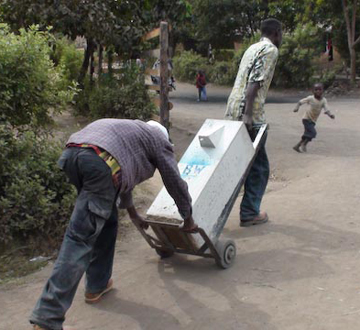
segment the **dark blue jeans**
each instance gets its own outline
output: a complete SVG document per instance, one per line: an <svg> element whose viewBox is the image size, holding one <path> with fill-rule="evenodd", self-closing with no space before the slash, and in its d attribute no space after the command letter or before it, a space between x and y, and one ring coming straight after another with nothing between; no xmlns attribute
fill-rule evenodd
<svg viewBox="0 0 360 330"><path fill-rule="evenodd" d="M310 120L304 119L302 120L304 127L304 133L302 137L302 140L305 140L310 141L316 137L317 133L315 128L316 124L312 121Z"/></svg>
<svg viewBox="0 0 360 330"><path fill-rule="evenodd" d="M266 152L265 147L267 136L267 132L264 132L265 135L261 145L260 146L256 157L254 161L244 185L244 193L242 201L240 207L240 219L243 220L251 219L252 218L260 213L260 207L263 196L265 192L268 181L270 171L268 158Z"/></svg>
<svg viewBox="0 0 360 330"><path fill-rule="evenodd" d="M64 170L70 181L77 188L78 196L62 245L51 276L47 282L42 293L30 318L30 322L41 326L47 329L61 330L65 318L65 314L71 305L79 283L84 273L86 273L86 292L95 293L105 289L112 274L112 270L118 222L116 200L117 193L113 182L110 168L92 149L78 148L68 148L63 153L58 162L59 166Z"/></svg>

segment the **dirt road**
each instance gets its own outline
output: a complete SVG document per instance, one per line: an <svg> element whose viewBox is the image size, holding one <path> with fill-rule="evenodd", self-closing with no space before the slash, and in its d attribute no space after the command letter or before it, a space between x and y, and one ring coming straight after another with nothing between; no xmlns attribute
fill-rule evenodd
<svg viewBox="0 0 360 330"><path fill-rule="evenodd" d="M308 154L299 154L291 149L302 133L301 117L304 109L297 114L292 113L294 102L307 93L296 93L283 97L276 93L271 93L266 109L270 130L267 147L272 170L271 180L263 201L263 209L269 213L270 222L264 225L239 229L238 201L222 234L236 241L238 253L234 266L227 270L219 270L211 260L177 255L162 262L135 230L128 230L128 234L117 246L113 276L116 288L99 305L89 306L83 302L83 283L79 288L73 305L68 314L66 324L79 330L96 329L116 330L121 329L166 329L315 330L358 330L360 325L360 220L359 216L360 194L360 115L359 98L328 99L337 118L333 121L324 115L320 118L317 126L318 138L308 146ZM172 136L179 154L185 150L192 137L206 118L222 118L229 89L208 86L209 103L196 103L196 91L193 86L178 83L178 91L171 95L175 106L170 115L174 126ZM41 271L25 278L19 283L0 287L0 329L15 330L29 329L27 318L51 270L51 264ZM142 207L146 206L162 185L158 175L143 186L137 198L143 201L143 196L148 195ZM126 220L122 227L129 228Z"/></svg>

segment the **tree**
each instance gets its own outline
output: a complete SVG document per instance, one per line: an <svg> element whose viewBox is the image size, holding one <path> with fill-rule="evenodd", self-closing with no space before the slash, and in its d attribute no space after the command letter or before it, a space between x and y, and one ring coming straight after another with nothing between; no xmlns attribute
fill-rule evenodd
<svg viewBox="0 0 360 330"><path fill-rule="evenodd" d="M356 78L356 53L355 46L360 43L360 34L356 39L356 28L357 8L359 5L359 0L352 0L352 5L350 0L350 4L347 0L342 0L343 11L346 24L347 32L347 37L350 56L350 71L351 73L350 78L352 83L354 83Z"/></svg>
<svg viewBox="0 0 360 330"><path fill-rule="evenodd" d="M131 53L136 51L140 48L141 36L148 30L147 23L147 13L151 12L153 0L140 0L124 1L102 0L82 1L84 0L66 0L62 1L56 0L40 0L36 2L29 0L0 0L0 7L1 17L4 21L9 23L14 30L22 28L26 28L31 24L38 24L44 28L51 25L53 32L59 32L74 40L78 36L86 37L87 45L84 51L84 58L78 82L82 83L94 53L97 47L109 47L120 53L124 54L131 57Z"/></svg>
<svg viewBox="0 0 360 330"><path fill-rule="evenodd" d="M323 27L324 31L330 29L337 48L343 57L350 62L351 74L351 82L354 82L356 77L356 53L359 49L360 41L360 18L358 14L358 8L360 4L360 0L307 0L303 1L287 0L282 1L276 0L270 0L269 5L270 11L270 15L279 15L279 19L291 30L299 23L304 24L310 21L313 23ZM347 39L347 44L343 43Z"/></svg>
<svg viewBox="0 0 360 330"><path fill-rule="evenodd" d="M192 0L191 3L193 7L194 25L194 36L201 44L201 48L207 49L209 42L215 48L226 48L233 47L233 42L241 40L247 37L253 36L260 26L261 21L266 17L268 10L268 1L260 0L244 1L246 0Z"/></svg>

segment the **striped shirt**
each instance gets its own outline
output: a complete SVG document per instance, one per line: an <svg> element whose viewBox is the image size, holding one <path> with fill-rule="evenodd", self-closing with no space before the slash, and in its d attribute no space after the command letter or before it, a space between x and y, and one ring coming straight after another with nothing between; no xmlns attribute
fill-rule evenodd
<svg viewBox="0 0 360 330"><path fill-rule="evenodd" d="M96 152L98 156L104 160L105 162L110 168L115 187L118 188L120 187L121 179L121 174L120 172L121 168L117 161L116 160L111 154L104 150L94 145L88 144L78 144L70 143L65 146L68 147L76 147L87 148L91 148Z"/></svg>

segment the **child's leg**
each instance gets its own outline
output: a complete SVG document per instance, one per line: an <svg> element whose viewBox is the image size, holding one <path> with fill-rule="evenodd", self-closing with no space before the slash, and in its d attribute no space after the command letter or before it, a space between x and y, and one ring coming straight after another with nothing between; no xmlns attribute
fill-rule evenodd
<svg viewBox="0 0 360 330"><path fill-rule="evenodd" d="M302 120L304 127L304 133L302 137L301 146L300 144L301 149L299 149L303 152L307 152L307 148L306 147L309 142L314 138L316 137L315 123L310 120L304 119Z"/></svg>
<svg viewBox="0 0 360 330"><path fill-rule="evenodd" d="M293 148L294 150L300 153L302 152L300 149L301 143L302 145L303 140L301 139Z"/></svg>
<svg viewBox="0 0 360 330"><path fill-rule="evenodd" d="M307 146L306 148L307 144L312 140L308 138L304 138L301 142L301 151L303 152L307 152Z"/></svg>
<svg viewBox="0 0 360 330"><path fill-rule="evenodd" d="M198 88L198 101L201 101L201 88Z"/></svg>

